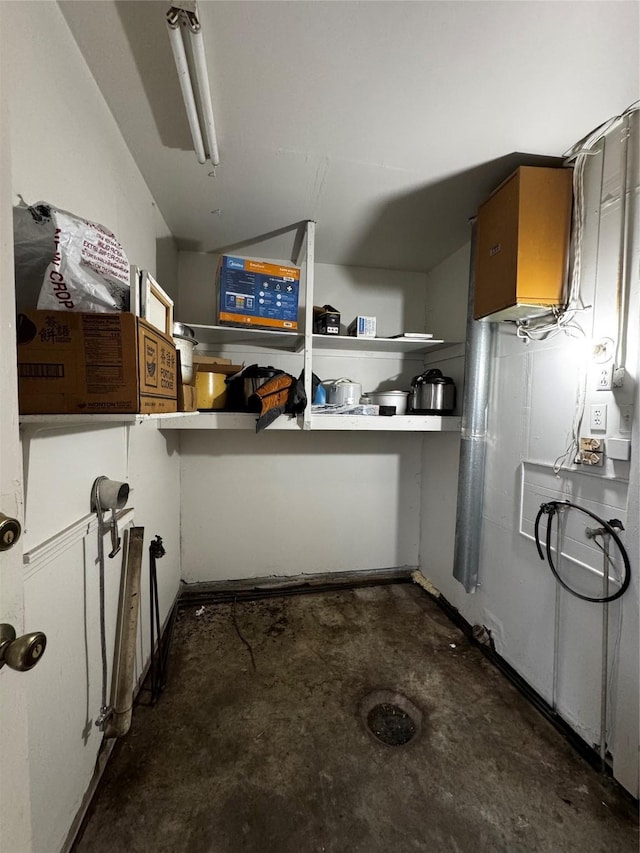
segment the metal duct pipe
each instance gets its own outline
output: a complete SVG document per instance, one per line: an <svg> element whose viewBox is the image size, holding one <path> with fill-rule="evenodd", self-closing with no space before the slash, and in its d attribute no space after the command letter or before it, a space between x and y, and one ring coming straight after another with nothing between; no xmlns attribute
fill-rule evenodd
<svg viewBox="0 0 640 853"><path fill-rule="evenodd" d="M474 220L472 225L468 309L467 317L463 407L459 470L453 576L464 586L467 593L475 592L478 581L478 568L480 551L486 446L486 426L490 381L490 353L495 323L474 320L474 301L476 258L476 236L477 226Z"/></svg>
<svg viewBox="0 0 640 853"><path fill-rule="evenodd" d="M105 726L105 737L111 738L125 735L130 728L132 712L135 651L139 607L144 527L133 527L124 531L125 542L114 654L110 713Z"/></svg>

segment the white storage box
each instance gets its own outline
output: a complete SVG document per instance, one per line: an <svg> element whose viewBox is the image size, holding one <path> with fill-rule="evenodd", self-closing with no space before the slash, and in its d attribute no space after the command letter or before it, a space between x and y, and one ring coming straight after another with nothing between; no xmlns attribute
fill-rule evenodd
<svg viewBox="0 0 640 853"><path fill-rule="evenodd" d="M376 317L364 316L358 315L349 326L347 331L349 336L368 338L376 338Z"/></svg>

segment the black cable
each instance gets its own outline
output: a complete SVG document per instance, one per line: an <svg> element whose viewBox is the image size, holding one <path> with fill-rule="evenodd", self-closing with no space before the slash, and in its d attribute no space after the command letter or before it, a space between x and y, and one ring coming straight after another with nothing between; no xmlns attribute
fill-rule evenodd
<svg viewBox="0 0 640 853"><path fill-rule="evenodd" d="M609 603L621 597L626 591L629 586L631 578L631 569L628 554L615 528L624 529L618 520L605 521L587 509L568 501L552 501L546 503L542 503L536 517L534 526L536 546L541 560L545 559L540 541L539 530L540 520L543 515L548 515L545 546L547 553L547 561L553 574L562 587L575 596L583 600L596 603ZM560 576L553 562L551 542L551 537L553 517L557 513L559 508L572 508L586 514L598 523L604 532L611 536L620 551L624 566L624 574L620 588L610 596L593 597L582 594L571 588ZM609 570L607 566L607 574Z"/></svg>
<svg viewBox="0 0 640 853"><path fill-rule="evenodd" d="M236 598L234 597L231 610L232 621L239 638L246 647L248 649L254 671L256 671L256 665L253 650L251 645L245 638L241 632L237 621L235 609L236 607Z"/></svg>
<svg viewBox="0 0 640 853"><path fill-rule="evenodd" d="M156 535L155 539L149 544L150 590L150 612L151 658L150 666L151 680L151 703L155 704L164 688L166 680L166 653L162 646L162 628L160 620L156 560L162 558L166 553L160 536ZM158 646L156 649L156 632Z"/></svg>

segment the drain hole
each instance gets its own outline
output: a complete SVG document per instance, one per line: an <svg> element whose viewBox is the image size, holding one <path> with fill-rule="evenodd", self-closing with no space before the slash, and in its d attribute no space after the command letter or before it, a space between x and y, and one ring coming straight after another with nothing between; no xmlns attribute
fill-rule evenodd
<svg viewBox="0 0 640 853"><path fill-rule="evenodd" d="M374 736L386 744L393 746L399 746L408 743L414 736L416 732L416 725L411 716L398 706L390 703L382 703L374 706L367 715L367 725Z"/></svg>
<svg viewBox="0 0 640 853"><path fill-rule="evenodd" d="M371 739L388 746L399 747L418 741L422 733L423 721L423 711L400 692L387 689L377 689L364 696L359 704L359 714L361 722Z"/></svg>

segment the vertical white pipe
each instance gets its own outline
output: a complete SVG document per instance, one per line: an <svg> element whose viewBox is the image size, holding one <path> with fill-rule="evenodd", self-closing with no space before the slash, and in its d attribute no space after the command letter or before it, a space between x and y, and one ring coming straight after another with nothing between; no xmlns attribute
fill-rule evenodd
<svg viewBox="0 0 640 853"><path fill-rule="evenodd" d="M627 319L629 292L629 250L630 238L629 229L628 198L630 193L629 178L629 138L631 133L630 118L626 115L622 133L622 143L623 147L621 175L620 236L620 246L618 262L617 288L618 330L615 361L615 368L625 369L627 342Z"/></svg>

